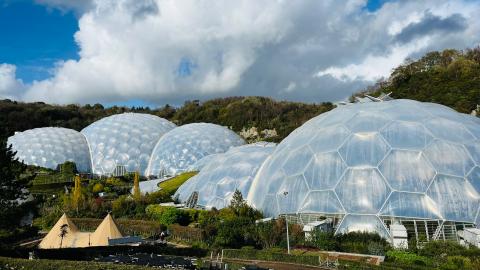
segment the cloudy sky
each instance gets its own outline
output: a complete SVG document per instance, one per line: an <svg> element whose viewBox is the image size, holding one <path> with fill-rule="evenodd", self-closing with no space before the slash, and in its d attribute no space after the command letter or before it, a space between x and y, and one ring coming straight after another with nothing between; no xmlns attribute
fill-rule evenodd
<svg viewBox="0 0 480 270"><path fill-rule="evenodd" d="M135 105L182 104L184 100L240 95L259 95L288 100L315 102L344 100L351 94L383 77L388 77L392 69L408 58L417 58L429 51L450 48L462 49L480 45L480 1L466 0L385 1L377 0L325 1L299 0L245 0L229 1L190 0L0 0L0 97L26 101L43 101L51 103L93 103Z"/></svg>

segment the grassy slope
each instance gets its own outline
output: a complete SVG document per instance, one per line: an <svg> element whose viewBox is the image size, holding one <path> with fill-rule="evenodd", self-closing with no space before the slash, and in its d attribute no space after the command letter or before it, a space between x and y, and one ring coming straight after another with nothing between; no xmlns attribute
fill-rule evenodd
<svg viewBox="0 0 480 270"><path fill-rule="evenodd" d="M163 192L165 192L171 195L173 195L180 186L189 179L197 174L199 172L187 172L160 183L159 186Z"/></svg>

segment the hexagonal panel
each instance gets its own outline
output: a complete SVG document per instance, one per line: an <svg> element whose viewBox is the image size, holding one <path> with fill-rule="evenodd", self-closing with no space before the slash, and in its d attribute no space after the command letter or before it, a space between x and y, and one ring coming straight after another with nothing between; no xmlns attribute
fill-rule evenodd
<svg viewBox="0 0 480 270"><path fill-rule="evenodd" d="M403 121L410 121L415 122L420 121L431 116L431 115L422 108L422 106L419 106L418 102L411 100L393 100L388 102L391 105L384 109L383 108L383 112L387 116L392 119Z"/></svg>
<svg viewBox="0 0 480 270"><path fill-rule="evenodd" d="M310 191L298 212L303 213L314 213L335 214L341 214L345 212L340 202L337 197L333 191Z"/></svg>
<svg viewBox="0 0 480 270"><path fill-rule="evenodd" d="M360 111L358 113L345 123L345 124L351 131L356 133L359 132L374 132L380 130L389 120L389 119L377 113Z"/></svg>
<svg viewBox="0 0 480 270"><path fill-rule="evenodd" d="M472 116L473 115L462 114L464 121L461 122L465 125L465 128L470 131L471 134L479 140L480 140L480 117Z"/></svg>
<svg viewBox="0 0 480 270"><path fill-rule="evenodd" d="M278 205L277 197L274 195L267 195L265 196L264 196L262 201L261 204L262 205L261 210L263 211L263 215L266 217L277 217L280 213L280 211Z"/></svg>
<svg viewBox="0 0 480 270"><path fill-rule="evenodd" d="M403 217L412 218L437 219L441 219L443 218L439 209L435 202L425 194L404 192L400 192L394 191L390 196L384 206L380 212L380 216Z"/></svg>
<svg viewBox="0 0 480 270"><path fill-rule="evenodd" d="M475 166L469 174L468 173L467 179L474 188L475 188L478 193L480 193L480 166Z"/></svg>
<svg viewBox="0 0 480 270"><path fill-rule="evenodd" d="M235 191L236 187L238 186L238 182L234 179L230 177L225 177L218 182L216 184L215 194L220 198L224 198L226 193L230 192Z"/></svg>
<svg viewBox="0 0 480 270"><path fill-rule="evenodd" d="M342 125L337 125L331 127L319 130L317 135L313 139L310 143L310 146L314 153L319 153L337 150L348 137L352 133Z"/></svg>
<svg viewBox="0 0 480 270"><path fill-rule="evenodd" d="M432 118L425 121L425 127L432 133L434 137L447 140L454 142L470 141L475 139L471 133L461 124L447 119L441 118Z"/></svg>
<svg viewBox="0 0 480 270"><path fill-rule="evenodd" d="M349 166L368 167L374 167L383 159L390 148L384 141L379 133L354 133L339 150L339 152Z"/></svg>
<svg viewBox="0 0 480 270"><path fill-rule="evenodd" d="M381 131L383 138L389 143L391 147L395 148L406 149L423 149L432 139L431 135L429 135L424 126L420 123L399 121L394 121Z"/></svg>
<svg viewBox="0 0 480 270"><path fill-rule="evenodd" d="M276 195L278 200L280 209L280 213L296 213L301 205L305 198L305 194L308 192L308 188L305 182L303 175L296 175L294 176L287 177L280 187ZM284 192L289 192L285 197Z"/></svg>
<svg viewBox="0 0 480 270"><path fill-rule="evenodd" d="M474 165L474 164L465 148L463 146L439 140L436 140L426 148L424 152L426 156L433 166L438 173L442 173L452 175L464 177L471 169Z"/></svg>
<svg viewBox="0 0 480 270"><path fill-rule="evenodd" d="M339 152L330 152L328 153L316 154L312 160L308 165L304 173L305 179L306 179L310 189L317 190L330 189L334 187L345 170L346 166L344 162L338 153Z"/></svg>
<svg viewBox="0 0 480 270"><path fill-rule="evenodd" d="M480 165L480 140L477 140L477 141L466 144L465 146L469 152L471 156L477 165Z"/></svg>
<svg viewBox="0 0 480 270"><path fill-rule="evenodd" d="M437 175L434 180L434 181L427 191L427 195L431 197L442 211L442 215L445 219L450 220L469 222L474 222L477 211L480 205L480 195L469 182L462 178L444 175Z"/></svg>
<svg viewBox="0 0 480 270"><path fill-rule="evenodd" d="M374 215L361 215L347 214L342 220L335 233L336 234L345 234L351 232L367 232L378 233L382 237L386 239L390 239L390 236L384 225L378 217Z"/></svg>
<svg viewBox="0 0 480 270"><path fill-rule="evenodd" d="M392 150L383 161L380 165L379 168L385 178L393 189L401 191L425 192L427 188L435 175L435 172L431 165L427 162L422 153L417 151L397 150Z"/></svg>
<svg viewBox="0 0 480 270"><path fill-rule="evenodd" d="M287 157L285 157L285 161L283 165L283 169L286 175L289 176L297 174L300 174L304 172L305 168L313 158L313 154L309 147L305 146L293 152L289 153Z"/></svg>
<svg viewBox="0 0 480 270"><path fill-rule="evenodd" d="M387 186L382 177L376 169L348 169L338 184L335 190L342 204L347 212L351 213L374 214L378 212L385 201L391 189Z"/></svg>

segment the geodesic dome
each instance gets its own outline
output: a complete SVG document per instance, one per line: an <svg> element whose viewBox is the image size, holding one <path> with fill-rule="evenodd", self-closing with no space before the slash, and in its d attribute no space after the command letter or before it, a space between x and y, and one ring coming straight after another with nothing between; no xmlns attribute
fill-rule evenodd
<svg viewBox="0 0 480 270"><path fill-rule="evenodd" d="M153 151L148 168L147 175L152 176L176 175L185 171L188 167L204 157L213 154L226 152L231 147L238 146L244 144L244 140L232 131L222 126L208 123L191 123L174 129L163 136L158 142Z"/></svg>
<svg viewBox="0 0 480 270"><path fill-rule="evenodd" d="M198 192L198 199L197 204L210 208L214 207L220 209L228 206L235 191L237 189L241 192L244 198L246 198L252 181L257 171L264 161L273 151L275 147L275 143L267 143L261 142L232 148L225 153L216 155L205 164L198 174L191 178L180 187L173 197L177 197L180 201L185 202L195 190Z"/></svg>
<svg viewBox="0 0 480 270"><path fill-rule="evenodd" d="M46 127L44 128L36 128L22 132L18 132L14 135L8 138L7 144L12 145L12 149L17 152L16 156L27 165L33 165L52 169L56 169L58 165L70 161L75 162L78 171L83 172L91 172L91 165L90 156L86 139L80 132L71 129L52 127Z"/></svg>
<svg viewBox="0 0 480 270"><path fill-rule="evenodd" d="M258 172L250 190L248 200L253 206L264 211L266 215L275 216L281 213L332 215L343 218L336 232L347 232L353 230L375 231L383 235L389 235L381 218L388 217L427 219L473 223L479 223L480 189L480 119L469 115L462 114L442 105L406 100L394 100L342 106L312 119L296 130L278 145L275 151Z"/></svg>
<svg viewBox="0 0 480 270"><path fill-rule="evenodd" d="M129 172L138 171L144 176L153 148L161 136L177 126L167 120L150 114L130 113L122 113L103 118L93 123L85 128L81 131L87 139L90 148L93 167L93 173L101 175L110 175L120 166Z"/></svg>

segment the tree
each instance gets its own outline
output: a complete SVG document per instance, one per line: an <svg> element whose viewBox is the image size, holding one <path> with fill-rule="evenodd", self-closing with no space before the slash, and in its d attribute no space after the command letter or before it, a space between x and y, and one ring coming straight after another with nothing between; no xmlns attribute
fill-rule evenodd
<svg viewBox="0 0 480 270"><path fill-rule="evenodd" d="M137 170L134 175L134 183L133 194L133 198L137 201L141 199L141 194L139 186L139 173Z"/></svg>
<svg viewBox="0 0 480 270"><path fill-rule="evenodd" d="M0 222L0 229L11 230L15 229L23 216L21 205L22 202L27 198L28 192L26 188L29 178L21 176L26 171L26 166L15 158L16 152L12 151L11 144L8 148L5 141L0 141Z"/></svg>
<svg viewBox="0 0 480 270"><path fill-rule="evenodd" d="M243 198L243 196L241 192L237 189L236 189L231 200L231 202L230 206L234 211L238 213L240 209L246 206L247 205Z"/></svg>
<svg viewBox="0 0 480 270"><path fill-rule="evenodd" d="M60 228L60 232L59 236L61 237L60 248L62 248L63 241L64 237L68 234L68 224L63 224Z"/></svg>

